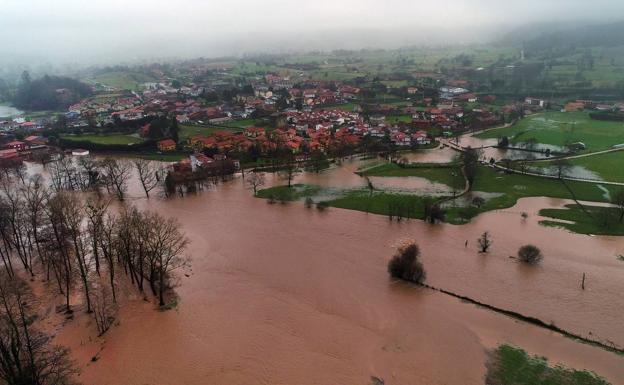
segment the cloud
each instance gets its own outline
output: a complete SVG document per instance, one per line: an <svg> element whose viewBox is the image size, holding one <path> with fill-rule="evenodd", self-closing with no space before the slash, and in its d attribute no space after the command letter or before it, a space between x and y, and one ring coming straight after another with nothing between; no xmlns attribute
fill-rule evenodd
<svg viewBox="0 0 624 385"><path fill-rule="evenodd" d="M278 0L178 0L174 1L156 0L0 0L0 34L3 38L3 52L16 57L25 56L51 60L69 60L78 61L101 60L105 57L116 60L146 57L191 56L215 56L267 49L292 49L323 48L319 36L330 36L327 48L340 48L340 31L344 31L344 48L353 48L391 44L393 34L397 43L417 44L438 39L462 41L490 37L493 29L510 29L523 23L582 19L589 22L613 19L613 15L624 15L624 2L620 0L596 0L592 2L573 0L527 0L521 1L475 0L321 0L302 2Z"/></svg>

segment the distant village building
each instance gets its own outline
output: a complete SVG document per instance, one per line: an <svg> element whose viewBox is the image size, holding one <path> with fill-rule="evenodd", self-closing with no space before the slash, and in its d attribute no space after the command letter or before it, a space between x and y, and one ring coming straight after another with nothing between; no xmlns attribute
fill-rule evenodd
<svg viewBox="0 0 624 385"><path fill-rule="evenodd" d="M90 154L89 150L83 149L75 149L71 152L73 156L86 156Z"/></svg>
<svg viewBox="0 0 624 385"><path fill-rule="evenodd" d="M177 146L175 141L171 139L166 139L158 142L157 145L158 150L164 152L168 152L175 151Z"/></svg>

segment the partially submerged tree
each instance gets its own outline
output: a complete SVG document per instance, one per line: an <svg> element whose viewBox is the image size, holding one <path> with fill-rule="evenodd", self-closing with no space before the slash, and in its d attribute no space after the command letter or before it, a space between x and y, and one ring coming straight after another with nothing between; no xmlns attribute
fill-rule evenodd
<svg viewBox="0 0 624 385"><path fill-rule="evenodd" d="M420 252L418 245L413 242L399 248L397 252L388 263L388 273L394 278L400 279L417 283L423 283L426 277L426 273L422 264L419 260Z"/></svg>
<svg viewBox="0 0 624 385"><path fill-rule="evenodd" d="M127 183L131 176L131 172L132 168L130 163L125 160L119 160L111 158L107 158L102 164L105 175L106 186L109 191L115 194L120 201L124 200L127 187Z"/></svg>
<svg viewBox="0 0 624 385"><path fill-rule="evenodd" d="M283 166L281 172L282 178L288 181L288 188L292 187L292 182L294 178L300 171L299 167L292 153L290 153L284 158Z"/></svg>
<svg viewBox="0 0 624 385"><path fill-rule="evenodd" d="M518 257L521 262L532 265L539 263L543 257L540 249L533 245L529 244L521 247L518 251Z"/></svg>
<svg viewBox="0 0 624 385"><path fill-rule="evenodd" d="M482 253L486 253L489 249L491 247L492 243L491 237L488 231L485 231L477 240L480 250Z"/></svg>
<svg viewBox="0 0 624 385"><path fill-rule="evenodd" d="M553 161L553 164L556 170L557 176L557 178L561 179L565 177L571 168L572 166L570 162L568 160L559 158Z"/></svg>
<svg viewBox="0 0 624 385"><path fill-rule="evenodd" d="M617 208L619 212L619 222L622 222L624 219L624 189L620 189L615 195L612 199L612 203L617 206Z"/></svg>
<svg viewBox="0 0 624 385"><path fill-rule="evenodd" d="M11 385L67 385L74 384L73 377L78 372L69 357L69 349L52 345L49 336L34 328L35 313L33 309L34 298L27 284L23 281L16 277L10 277L5 270L0 270L0 383L5 383Z"/></svg>
<svg viewBox="0 0 624 385"><path fill-rule="evenodd" d="M142 186L147 198L151 197L149 194L159 183L159 178L158 174L159 170L155 163L151 161L144 159L139 158L132 161L136 169Z"/></svg>
<svg viewBox="0 0 624 385"><path fill-rule="evenodd" d="M264 173L255 171L248 175L248 176L245 182L253 190L254 196L257 194L257 189L265 184L265 178Z"/></svg>

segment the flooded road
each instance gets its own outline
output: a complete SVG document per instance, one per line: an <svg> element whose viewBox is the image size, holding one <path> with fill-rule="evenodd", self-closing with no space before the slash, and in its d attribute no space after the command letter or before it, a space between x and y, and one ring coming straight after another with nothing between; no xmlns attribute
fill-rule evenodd
<svg viewBox="0 0 624 385"><path fill-rule="evenodd" d="M143 200L138 185L129 191L135 204L179 219L191 241L192 271L180 275L178 308L160 313L151 303L132 297L121 310L118 324L102 339L96 339L92 321L81 315L64 328L56 340L69 346L83 369L81 380L86 384L230 384L369 384L371 375L384 379L387 384L483 384L485 350L506 342L573 367L595 370L615 384L624 382L624 357L605 351L429 290L389 281L385 265L397 246L408 239L418 241L430 285L465 295L485 303L536 317L578 334L624 346L624 264L614 257L624 251L624 240L613 237L588 237L538 225L540 207L560 207L565 201L547 198L523 199L511 209L483 214L467 225L427 225L420 221L390 223L385 217L332 208L325 212L305 209L302 204L272 205L254 197L238 178L191 197ZM324 173L299 175L299 181L353 184L363 179L352 175L356 162ZM509 258L521 245L531 242L540 247L546 257L539 267L526 267ZM476 238L487 229L495 241L488 255L477 254ZM580 290L581 274L587 274L586 290ZM96 363L89 361L104 346ZM521 220L520 212L529 212L529 219Z"/></svg>

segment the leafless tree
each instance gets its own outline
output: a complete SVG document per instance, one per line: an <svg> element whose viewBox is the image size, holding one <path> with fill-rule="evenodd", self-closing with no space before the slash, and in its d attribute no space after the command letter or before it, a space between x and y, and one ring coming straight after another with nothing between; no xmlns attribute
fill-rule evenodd
<svg viewBox="0 0 624 385"><path fill-rule="evenodd" d="M103 222L104 216L110 203L99 197L90 197L87 201L85 207L85 213L88 220L87 223L87 229L91 244L91 250L94 261L97 274L100 275L100 248L103 229Z"/></svg>
<svg viewBox="0 0 624 385"><path fill-rule="evenodd" d="M182 254L188 244L188 240L180 230L180 224L173 218L165 218L156 213L152 213L151 231L148 243L149 247L149 252L155 262L156 270L158 275L159 301L160 307L165 305L164 299L165 285L171 271L184 264L185 260Z"/></svg>
<svg viewBox="0 0 624 385"><path fill-rule="evenodd" d="M265 184L265 177L264 173L254 171L250 174L246 180L246 183L249 187L253 189L254 197L257 193L257 189Z"/></svg>
<svg viewBox="0 0 624 385"><path fill-rule="evenodd" d="M28 218L28 225L29 229L27 238L31 249L33 242L37 252L37 254L43 266L46 265L45 256L41 249L39 239L39 230L43 224L45 208L49 194L44 184L41 175L37 174L28 180L24 185L21 190L24 199L26 214ZM49 269L47 279L49 279Z"/></svg>
<svg viewBox="0 0 624 385"><path fill-rule="evenodd" d="M107 189L112 190L120 201L124 200L127 187L127 183L131 176L131 172L132 168L130 163L125 160L120 160L109 158L104 160L102 165L105 176Z"/></svg>
<svg viewBox="0 0 624 385"><path fill-rule="evenodd" d="M624 219L624 188L616 193L612 200L612 203L617 206L619 213L619 222L622 222Z"/></svg>
<svg viewBox="0 0 624 385"><path fill-rule="evenodd" d="M33 324L34 312L32 308L35 299L25 282L16 277L10 277L6 271L0 271L0 382L8 384L59 385L67 385L74 384L73 377L78 373L69 357L68 349L50 344L50 337L34 328Z"/></svg>
<svg viewBox="0 0 624 385"><path fill-rule="evenodd" d="M64 209L67 199L67 193L58 193L49 198L46 212L50 225L47 244L47 259L54 270L59 287L60 292L65 295L66 307L67 313L71 312L70 301L70 293L73 286L74 266L72 262L70 238L70 231L65 222L64 218L65 214Z"/></svg>
<svg viewBox="0 0 624 385"><path fill-rule="evenodd" d="M117 308L112 298L109 288L98 283L97 287L93 288L93 313L99 335L103 335L112 325L116 317Z"/></svg>
<svg viewBox="0 0 624 385"><path fill-rule="evenodd" d="M288 185L289 189L292 185L293 178L300 172L297 162L296 162L292 153L288 153L288 155L284 159L281 172L282 178L288 181Z"/></svg>
<svg viewBox="0 0 624 385"><path fill-rule="evenodd" d="M137 171L140 181L145 192L147 198L149 198L149 193L159 184L158 169L154 162L148 160L137 158L139 159L134 160L133 163Z"/></svg>
<svg viewBox="0 0 624 385"><path fill-rule="evenodd" d="M557 172L557 176L560 180L561 179L566 176L567 172L568 173L572 166L568 160L564 159L557 159L553 161L553 165L555 166Z"/></svg>
<svg viewBox="0 0 624 385"><path fill-rule="evenodd" d="M491 247L492 243L491 237L488 231L485 231L477 240L480 250L482 253L486 253L489 249Z"/></svg>

